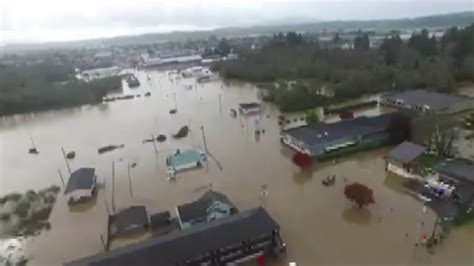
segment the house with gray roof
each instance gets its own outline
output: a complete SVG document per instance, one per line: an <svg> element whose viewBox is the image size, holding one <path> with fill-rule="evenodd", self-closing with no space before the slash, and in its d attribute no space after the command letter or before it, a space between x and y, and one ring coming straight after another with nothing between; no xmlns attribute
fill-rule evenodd
<svg viewBox="0 0 474 266"><path fill-rule="evenodd" d="M412 90L396 93L383 96L380 103L386 105L405 110L416 111L414 112L425 113L448 114L456 113L472 109L474 109L474 98L467 97L424 90Z"/></svg>
<svg viewBox="0 0 474 266"><path fill-rule="evenodd" d="M200 198L193 202L177 206L176 209L176 213L181 229L185 229L197 224L205 222L209 222L215 220L235 214L237 212L237 208L233 204L228 198L227 196L219 192L211 190L207 190Z"/></svg>
<svg viewBox="0 0 474 266"><path fill-rule="evenodd" d="M441 177L449 179L457 183L461 182L464 183L471 183L474 187L474 162L466 159L449 159L442 162L435 167L435 170Z"/></svg>
<svg viewBox="0 0 474 266"><path fill-rule="evenodd" d="M64 193L67 198L68 196L68 204L80 203L89 199L93 197L96 187L96 177L94 168L81 168L71 173L67 184Z"/></svg>
<svg viewBox="0 0 474 266"><path fill-rule="evenodd" d="M138 232L143 231L148 228L149 222L147 211L145 206L130 206L114 214L109 217L111 226L111 230L110 234L116 237L125 236L133 234Z"/></svg>
<svg viewBox="0 0 474 266"><path fill-rule="evenodd" d="M321 122L309 125L293 128L281 131L280 135L282 143L302 153L315 157L321 156L327 153L348 147L353 146L372 141L383 140L389 137L388 129L392 114L384 114L372 117L362 116L351 119L347 119L332 123Z"/></svg>
<svg viewBox="0 0 474 266"><path fill-rule="evenodd" d="M274 219L261 207L245 211L208 223L202 223L187 229L148 239L141 242L129 245L107 252L76 260L65 264L69 266L81 266L92 265L99 266L112 265L117 266L126 265L228 265L242 263L259 255L270 256L280 255L285 250L285 246L279 234L280 228Z"/></svg>
<svg viewBox="0 0 474 266"><path fill-rule="evenodd" d="M386 170L394 173L401 176L406 177L411 177L420 173L422 166L418 159L428 149L425 147L411 142L405 141L391 151L385 156L386 162Z"/></svg>

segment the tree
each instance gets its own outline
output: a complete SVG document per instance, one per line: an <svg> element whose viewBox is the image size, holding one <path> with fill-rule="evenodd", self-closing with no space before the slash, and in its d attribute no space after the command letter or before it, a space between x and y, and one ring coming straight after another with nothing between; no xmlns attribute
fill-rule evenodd
<svg viewBox="0 0 474 266"><path fill-rule="evenodd" d="M442 131L438 128L440 127L438 125L436 129L433 133L432 139L433 139L431 143L433 143L439 156L446 157L452 157L454 154L453 146L454 142L458 137L457 131L453 128L450 128L446 130Z"/></svg>
<svg viewBox="0 0 474 266"><path fill-rule="evenodd" d="M380 47L380 50L383 52L386 64L391 65L395 64L398 60L398 59L402 45L402 41L399 35L392 35L391 37L387 38L385 38Z"/></svg>
<svg viewBox="0 0 474 266"><path fill-rule="evenodd" d="M314 124L318 122L319 122L319 118L315 111L312 110L312 111L307 112L305 118L306 124L309 125Z"/></svg>
<svg viewBox="0 0 474 266"><path fill-rule="evenodd" d="M412 124L411 119L407 114L399 113L394 113L391 117L388 126L388 132L390 136L391 141L394 143L400 143L406 140L410 139L411 134L411 130Z"/></svg>
<svg viewBox="0 0 474 266"><path fill-rule="evenodd" d="M219 43L218 48L220 52L223 56L225 56L230 53L231 48L226 38L222 38L220 42Z"/></svg>
<svg viewBox="0 0 474 266"><path fill-rule="evenodd" d="M354 49L364 51L368 51L370 47L370 42L368 34L363 34L365 35L360 36L362 35L357 36L354 40Z"/></svg>
<svg viewBox="0 0 474 266"><path fill-rule="evenodd" d="M301 34L297 34L296 32L292 31L293 32L288 32L286 35L286 41L288 45L292 46L301 44L303 40L303 38Z"/></svg>
<svg viewBox="0 0 474 266"><path fill-rule="evenodd" d="M373 195L373 191L365 185L357 183L353 183L345 186L344 193L347 199L348 199L356 204L360 208L370 204L375 203L375 201Z"/></svg>
<svg viewBox="0 0 474 266"><path fill-rule="evenodd" d="M339 44L340 44L342 40L339 34L340 33L335 33L335 34L332 40L334 44L338 45Z"/></svg>
<svg viewBox="0 0 474 266"><path fill-rule="evenodd" d="M413 33L408 42L408 47L409 47L418 51L421 55L426 56L432 56L436 54L437 52L437 42L435 37L434 36L430 38L428 30L424 29L419 33Z"/></svg>

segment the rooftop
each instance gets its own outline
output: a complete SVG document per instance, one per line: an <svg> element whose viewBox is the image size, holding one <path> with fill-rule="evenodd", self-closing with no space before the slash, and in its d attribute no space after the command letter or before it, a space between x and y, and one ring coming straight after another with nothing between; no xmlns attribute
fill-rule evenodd
<svg viewBox="0 0 474 266"><path fill-rule="evenodd" d="M115 224L117 228L117 233L122 233L126 231L131 228L147 225L148 223L148 217L146 209L144 206L131 206L116 213L114 217Z"/></svg>
<svg viewBox="0 0 474 266"><path fill-rule="evenodd" d="M207 223L200 224L188 229L149 239L142 242L120 248L104 253L81 259L65 264L66 265L164 265L174 265L184 261L192 259L209 252L234 245L262 235L270 235L273 230L279 230L279 226L263 208L257 208L251 210L245 211L238 214Z"/></svg>
<svg viewBox="0 0 474 266"><path fill-rule="evenodd" d="M392 158L400 162L404 163L408 163L414 160L426 151L426 147L410 142L406 141L404 142L398 146L387 155L387 157Z"/></svg>
<svg viewBox="0 0 474 266"><path fill-rule="evenodd" d="M456 159L454 160L445 160L435 167L435 170L440 173L457 179L461 179L465 181L474 183L474 162L466 160Z"/></svg>
<svg viewBox="0 0 474 266"><path fill-rule="evenodd" d="M91 189L96 182L95 172L95 168L81 168L77 170L73 172L72 172L69 179L64 193L66 194L71 192L75 190L86 189Z"/></svg>
<svg viewBox="0 0 474 266"><path fill-rule="evenodd" d="M191 150L186 150L177 152L171 155L167 156L167 162L168 164L173 166L174 167L179 167L181 166L199 162L202 160L202 155L201 151L197 150L189 149Z"/></svg>
<svg viewBox="0 0 474 266"><path fill-rule="evenodd" d="M288 134L294 138L301 140L308 145L314 145L325 142L348 137L356 138L358 136L381 131L385 130L388 127L392 114L389 113L371 117L362 116L351 119L347 119L332 123L319 122L312 125L308 125L284 130L281 132Z"/></svg>
<svg viewBox="0 0 474 266"><path fill-rule="evenodd" d="M252 102L250 103L241 103L240 102L239 107L244 109L253 108L260 107L260 104L256 102Z"/></svg>
<svg viewBox="0 0 474 266"><path fill-rule="evenodd" d="M423 90L411 90L384 96L385 99L394 100L402 100L405 105L414 105L421 106L425 105L432 109L439 110L461 102L466 102L470 101L474 102L474 99L468 97L441 93Z"/></svg>
<svg viewBox="0 0 474 266"><path fill-rule="evenodd" d="M184 222L195 220L195 219L207 216L207 210L214 202L218 201L226 204L234 208L235 208L231 201L229 200L227 196L221 193L211 190L206 191L199 199L190 203L184 204L177 207L180 217L181 221Z"/></svg>

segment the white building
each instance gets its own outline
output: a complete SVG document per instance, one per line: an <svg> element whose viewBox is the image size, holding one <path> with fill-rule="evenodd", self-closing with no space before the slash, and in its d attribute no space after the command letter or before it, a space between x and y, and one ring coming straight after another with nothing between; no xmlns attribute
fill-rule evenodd
<svg viewBox="0 0 474 266"><path fill-rule="evenodd" d="M78 78L84 80L88 81L107 77L115 76L119 75L119 74L121 70L119 67L114 66L112 67L105 68L101 68L86 70L81 72Z"/></svg>

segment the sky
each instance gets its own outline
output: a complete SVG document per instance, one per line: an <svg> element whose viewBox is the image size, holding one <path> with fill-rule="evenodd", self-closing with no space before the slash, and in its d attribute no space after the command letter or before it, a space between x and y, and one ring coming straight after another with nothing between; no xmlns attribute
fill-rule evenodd
<svg viewBox="0 0 474 266"><path fill-rule="evenodd" d="M207 30L222 27L293 23L327 20L358 20L414 17L463 11L474 10L474 0L353 0L349 1L311 0L282 1L252 0L126 0L0 0L0 44L24 42L44 42L77 40L154 32L167 32L177 30Z"/></svg>

